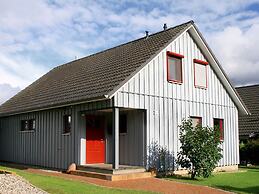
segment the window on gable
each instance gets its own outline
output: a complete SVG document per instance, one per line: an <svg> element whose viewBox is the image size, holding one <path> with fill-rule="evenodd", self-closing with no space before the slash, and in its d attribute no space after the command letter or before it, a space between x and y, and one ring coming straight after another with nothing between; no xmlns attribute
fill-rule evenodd
<svg viewBox="0 0 259 194"><path fill-rule="evenodd" d="M195 59L194 60L194 83L195 87L203 88L207 88L207 68L208 62Z"/></svg>
<svg viewBox="0 0 259 194"><path fill-rule="evenodd" d="M167 55L167 80L170 82L178 83L182 83L183 82L182 73L182 58L185 56L176 53L170 52L168 50Z"/></svg>
<svg viewBox="0 0 259 194"><path fill-rule="evenodd" d="M64 123L63 128L63 134L66 134L71 132L71 127L72 119L71 115L64 115L63 118L64 122L63 120Z"/></svg>
<svg viewBox="0 0 259 194"><path fill-rule="evenodd" d="M202 117L190 117L190 118L192 122L193 127L196 127L198 125L202 125Z"/></svg>
<svg viewBox="0 0 259 194"><path fill-rule="evenodd" d="M214 129L216 129L220 130L220 140L223 141L224 139L224 120L222 119L218 119L214 118Z"/></svg>
<svg viewBox="0 0 259 194"><path fill-rule="evenodd" d="M27 120L22 120L21 123L21 131L32 131L36 129L36 124L35 119L31 119Z"/></svg>

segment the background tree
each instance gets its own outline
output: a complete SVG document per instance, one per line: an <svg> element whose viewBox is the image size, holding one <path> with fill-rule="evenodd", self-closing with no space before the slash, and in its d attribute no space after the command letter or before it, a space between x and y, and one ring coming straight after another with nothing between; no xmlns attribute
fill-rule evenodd
<svg viewBox="0 0 259 194"><path fill-rule="evenodd" d="M222 157L221 150L222 150L219 146L221 142L220 139L220 134L219 129L215 129L208 127L202 127L200 124L194 127L191 120L183 120L182 125L180 125L180 141L181 145L180 150L177 155L177 162L182 168L187 168L193 180L197 176L202 176L205 178L209 177L216 166L218 162Z"/></svg>

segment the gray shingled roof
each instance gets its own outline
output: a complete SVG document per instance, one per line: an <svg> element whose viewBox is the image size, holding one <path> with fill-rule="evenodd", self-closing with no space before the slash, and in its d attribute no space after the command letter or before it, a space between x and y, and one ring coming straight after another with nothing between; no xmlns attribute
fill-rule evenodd
<svg viewBox="0 0 259 194"><path fill-rule="evenodd" d="M80 59L57 67L53 69L9 100L0 106L0 116L35 110L78 102L85 101L91 99L104 98L104 96L115 89L120 83L124 81L142 65L147 62L167 44L179 35L183 31L190 26L193 22L191 21L175 27L151 35L147 38L144 37L98 53Z"/></svg>
<svg viewBox="0 0 259 194"><path fill-rule="evenodd" d="M243 100L246 106L247 106L251 113L251 115L245 115L247 116L241 115L239 117L239 135L242 136L249 136L249 134L254 133L252 132L259 134L259 85L255 85L251 86L247 86L241 87L236 88L236 89Z"/></svg>

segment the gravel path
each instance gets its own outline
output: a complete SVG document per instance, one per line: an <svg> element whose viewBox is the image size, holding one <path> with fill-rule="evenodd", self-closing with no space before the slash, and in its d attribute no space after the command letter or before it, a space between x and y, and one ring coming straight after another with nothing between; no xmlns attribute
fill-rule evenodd
<svg viewBox="0 0 259 194"><path fill-rule="evenodd" d="M27 181L21 177L15 175L9 174L0 174L0 194L47 194L47 192L45 192L37 188L32 185Z"/></svg>

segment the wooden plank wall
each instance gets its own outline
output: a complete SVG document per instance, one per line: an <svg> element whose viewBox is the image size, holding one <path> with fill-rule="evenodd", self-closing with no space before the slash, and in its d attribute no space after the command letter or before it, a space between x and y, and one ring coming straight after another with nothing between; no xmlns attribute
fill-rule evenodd
<svg viewBox="0 0 259 194"><path fill-rule="evenodd" d="M110 107L110 101L98 101L96 102L73 106L49 110L24 114L1 118L0 127L0 160L33 165L49 167L53 168L66 169L70 163L75 162L79 164L80 162L81 142L80 140L84 131L77 130L84 127L84 117L82 117L80 111L91 110ZM36 130L32 132L21 132L21 121L26 119L36 119ZM72 115L72 132L68 135L63 135L63 115L70 114Z"/></svg>
<svg viewBox="0 0 259 194"><path fill-rule="evenodd" d="M213 118L224 118L225 134L224 141L222 145L224 158L219 162L219 166L239 164L238 115L237 108L229 95L210 65L208 67L208 88L204 89L194 88L194 78L193 59L206 60L202 53L189 33L185 32L160 53L116 93L115 98L115 105L122 107L147 109L147 143L149 146L152 141L157 141L162 145L167 147L168 149L176 154L179 150L179 129L182 119L192 116L201 116L203 125L213 127ZM166 51L172 51L184 55L183 62L183 84L175 84L167 82L166 59Z"/></svg>

